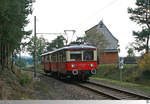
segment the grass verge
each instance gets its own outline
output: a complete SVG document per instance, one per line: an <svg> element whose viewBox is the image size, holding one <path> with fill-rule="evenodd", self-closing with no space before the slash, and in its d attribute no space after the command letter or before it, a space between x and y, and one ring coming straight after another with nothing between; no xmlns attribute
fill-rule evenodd
<svg viewBox="0 0 150 104"><path fill-rule="evenodd" d="M48 92L48 88L47 84L41 81L34 81L33 78L33 74L29 72L24 71L22 70L14 69L12 73L12 70L7 69L2 72L0 72L0 100L29 100L33 99L31 100L38 99L51 99L50 93Z"/></svg>
<svg viewBox="0 0 150 104"><path fill-rule="evenodd" d="M122 82L122 86L125 87L135 89L146 92L146 93L150 93L150 87L149 86L145 86L143 85L137 84L126 82ZM120 86L120 81L108 79L95 77L89 78L92 80L96 80L101 81L101 82L115 85Z"/></svg>

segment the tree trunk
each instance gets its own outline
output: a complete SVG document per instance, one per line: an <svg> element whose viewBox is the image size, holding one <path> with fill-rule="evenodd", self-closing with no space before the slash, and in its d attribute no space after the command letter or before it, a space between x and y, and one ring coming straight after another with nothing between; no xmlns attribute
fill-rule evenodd
<svg viewBox="0 0 150 104"><path fill-rule="evenodd" d="M147 36L146 49L146 53L150 52L149 51L149 35Z"/></svg>
<svg viewBox="0 0 150 104"><path fill-rule="evenodd" d="M3 65L4 61L4 50L3 52L4 48L3 43L1 46L1 62L2 70L4 70L4 63Z"/></svg>
<svg viewBox="0 0 150 104"><path fill-rule="evenodd" d="M0 69L1 71L2 69L1 70L2 62L2 47L1 46L2 46L0 41Z"/></svg>
<svg viewBox="0 0 150 104"><path fill-rule="evenodd" d="M7 43L6 50L6 64L7 70L9 67L8 68L9 63L9 45Z"/></svg>
<svg viewBox="0 0 150 104"><path fill-rule="evenodd" d="M14 59L14 55L12 51L12 55L10 56L12 56L11 65L11 70L13 70Z"/></svg>

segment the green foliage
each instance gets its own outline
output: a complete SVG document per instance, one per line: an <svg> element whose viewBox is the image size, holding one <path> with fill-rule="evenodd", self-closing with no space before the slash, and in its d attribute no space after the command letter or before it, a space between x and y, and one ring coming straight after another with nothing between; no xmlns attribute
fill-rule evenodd
<svg viewBox="0 0 150 104"><path fill-rule="evenodd" d="M142 29L142 31L138 31L138 32L133 31L133 35L135 38L136 39L134 43L133 42L134 48L134 49L138 51L139 52L141 52L145 50L147 53L149 49L149 46L147 42L146 41L150 42L148 41L149 39L150 33L148 29Z"/></svg>
<svg viewBox="0 0 150 104"><path fill-rule="evenodd" d="M94 74L94 77L101 77L99 76L109 78L113 77L111 76L110 75L110 74L116 76L116 74L117 74L117 76L120 74L114 72L118 71L117 70L119 71L118 66L117 64L106 64L104 65L100 65L98 68L98 72L95 76ZM115 73L115 74L113 74L111 73ZM117 79L118 79L119 78L117 78Z"/></svg>
<svg viewBox="0 0 150 104"><path fill-rule="evenodd" d="M131 20L137 22L139 24L149 24L150 22L150 21L146 21L150 18L150 14L149 16L150 12L148 9L150 8L150 4L149 0L136 0L136 3L135 3L137 7L137 8L132 9L134 8L128 8L128 13L131 13L132 14L130 18Z"/></svg>
<svg viewBox="0 0 150 104"><path fill-rule="evenodd" d="M36 50L36 54L39 61L40 59L40 55L46 51L47 44L48 44L47 40L42 37L38 38L36 38ZM34 47L35 49L34 40L35 38L33 37L32 37L29 42L27 47L27 51L29 51L29 54L34 57Z"/></svg>
<svg viewBox="0 0 150 104"><path fill-rule="evenodd" d="M10 47L12 50L18 45L20 45L21 39L22 39L24 35L26 35L30 34L30 31L25 31L24 28L29 22L27 19L27 16L32 13L32 8L30 7L32 7L31 3L32 5L32 0L12 0L14 1L8 0L1 0L0 9L0 19L1 17L0 21L1 27L0 25L1 29L0 34L1 34L1 38L0 38L2 43L9 43Z"/></svg>
<svg viewBox="0 0 150 104"><path fill-rule="evenodd" d="M150 70L150 53L148 53L144 55L144 59L141 60L137 62L139 67L141 68L139 69L146 70Z"/></svg>
<svg viewBox="0 0 150 104"><path fill-rule="evenodd" d="M134 52L132 48L129 48L127 52L128 54L127 58L128 57L134 57L135 56Z"/></svg>
<svg viewBox="0 0 150 104"><path fill-rule="evenodd" d="M0 63L2 66L6 66L6 63L9 63L5 61L16 48L17 50L19 46L20 48L21 42L21 41L23 38L23 37L28 35L31 34L31 31L25 31L24 28L29 22L28 18L27 20L28 15L32 13L32 5L33 1L31 0L0 0L0 55L1 53L0 58L1 62Z"/></svg>
<svg viewBox="0 0 150 104"><path fill-rule="evenodd" d="M30 84L32 80L30 75L28 75L30 74L26 72L22 73L24 72L20 73L21 75L19 77L19 82L21 86L25 86L29 84L29 82Z"/></svg>
<svg viewBox="0 0 150 104"><path fill-rule="evenodd" d="M35 99L36 97L34 98L32 97L35 92L32 91L34 91L32 82L32 78L31 77L32 73L29 73L29 71L27 76L30 76L27 78L23 78L26 79L30 79L30 81L28 80L25 81L25 79L23 82L22 78L23 80L22 76L25 76L23 75L28 73L23 73L21 70L21 72L19 71L18 75L17 75L11 72L13 71L9 70L5 70L1 72L0 75L0 85L2 85L3 91L4 89L5 93L2 93L0 90L0 95L3 95L4 97L5 98L1 98L3 96L0 96L1 101L2 100L10 99L11 100L22 100L20 99L25 98L29 100L30 99Z"/></svg>
<svg viewBox="0 0 150 104"><path fill-rule="evenodd" d="M123 82L129 82L133 83L146 85L150 85L150 84L146 82L150 81L150 79L146 79L149 77L144 77L145 74L142 73L145 71L140 70L140 69L137 64L125 64L123 69L122 70L122 74ZM103 78L107 79L120 81L120 69L119 69L117 64L103 64L105 65L100 65L98 69L98 71L96 75L92 76L94 78Z"/></svg>
<svg viewBox="0 0 150 104"><path fill-rule="evenodd" d="M150 79L150 70L144 70L143 73L142 73L144 78L149 79Z"/></svg>
<svg viewBox="0 0 150 104"><path fill-rule="evenodd" d="M141 27L142 25L142 31L136 32L134 30L133 35L134 37L135 35L136 40L135 45L135 49L139 51L139 52L145 50L145 51L147 54L149 50L149 46L150 32L150 13L149 8L150 10L150 4L149 0L136 0L136 5L137 7L133 9L134 8L128 8L128 13L130 13L131 14L130 19L138 24L140 24Z"/></svg>
<svg viewBox="0 0 150 104"><path fill-rule="evenodd" d="M48 44L47 50L49 51L53 51L55 49L64 47L64 42L62 42L66 39L61 35L59 36L57 36L57 38L51 41L53 42L49 43Z"/></svg>
<svg viewBox="0 0 150 104"><path fill-rule="evenodd" d="M19 58L17 62L15 64L19 67L25 67L26 65L26 64L22 58Z"/></svg>
<svg viewBox="0 0 150 104"><path fill-rule="evenodd" d="M78 45L82 44L86 44L86 40L84 35L83 37L76 37L78 38L74 41L69 44L80 44Z"/></svg>

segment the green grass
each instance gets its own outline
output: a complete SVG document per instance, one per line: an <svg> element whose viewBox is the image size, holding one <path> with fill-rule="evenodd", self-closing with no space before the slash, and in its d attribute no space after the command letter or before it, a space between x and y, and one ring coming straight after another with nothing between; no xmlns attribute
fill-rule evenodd
<svg viewBox="0 0 150 104"><path fill-rule="evenodd" d="M8 99L17 100L15 99L19 100L20 99L21 101L22 97L24 99L31 99L32 97L31 95L33 91L32 88L31 81L32 83L32 78L30 77L31 75L29 73L20 71L21 70L14 70L14 73L11 73L13 72L9 69L6 70L0 73L0 85L2 81L3 86L3 90L4 88L5 92L0 92L1 95L5 95L5 98L0 98L1 99Z"/></svg>
<svg viewBox="0 0 150 104"><path fill-rule="evenodd" d="M39 72L43 71L43 66L40 64L38 64L37 67L37 71ZM26 69L34 69L34 65L29 65L24 68Z"/></svg>
<svg viewBox="0 0 150 104"><path fill-rule="evenodd" d="M143 71L140 69L139 68L137 64L125 64L123 69L122 70L122 79L124 83L124 86L126 86L139 89L147 91L150 91L150 89L147 87L150 86L150 79L146 79L143 74ZM113 84L120 85L120 69L119 69L117 64L108 64L110 65L104 64L106 65L102 65L98 66L98 71L96 75L92 76L92 79L97 79L102 80L107 82L108 79L108 82L112 82Z"/></svg>
<svg viewBox="0 0 150 104"><path fill-rule="evenodd" d="M150 93L150 87L148 86L146 86L138 84L125 82L122 82L122 86L125 87L137 89L145 92ZM111 84L115 85L120 86L120 81L114 80L109 79L99 78L94 77L93 79L93 77L89 79L93 80L97 80L102 82Z"/></svg>

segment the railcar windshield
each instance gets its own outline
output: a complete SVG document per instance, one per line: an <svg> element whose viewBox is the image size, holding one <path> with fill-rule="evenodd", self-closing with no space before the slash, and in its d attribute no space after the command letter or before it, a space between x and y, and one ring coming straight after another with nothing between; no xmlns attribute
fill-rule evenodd
<svg viewBox="0 0 150 104"><path fill-rule="evenodd" d="M82 59L82 51L71 51L70 54L70 60L73 61L81 61Z"/></svg>
<svg viewBox="0 0 150 104"><path fill-rule="evenodd" d="M94 51L92 50L84 50L82 51L70 51L70 61L93 61L94 59Z"/></svg>
<svg viewBox="0 0 150 104"><path fill-rule="evenodd" d="M88 51L83 51L83 61L87 61L94 60L94 52L90 50Z"/></svg>

